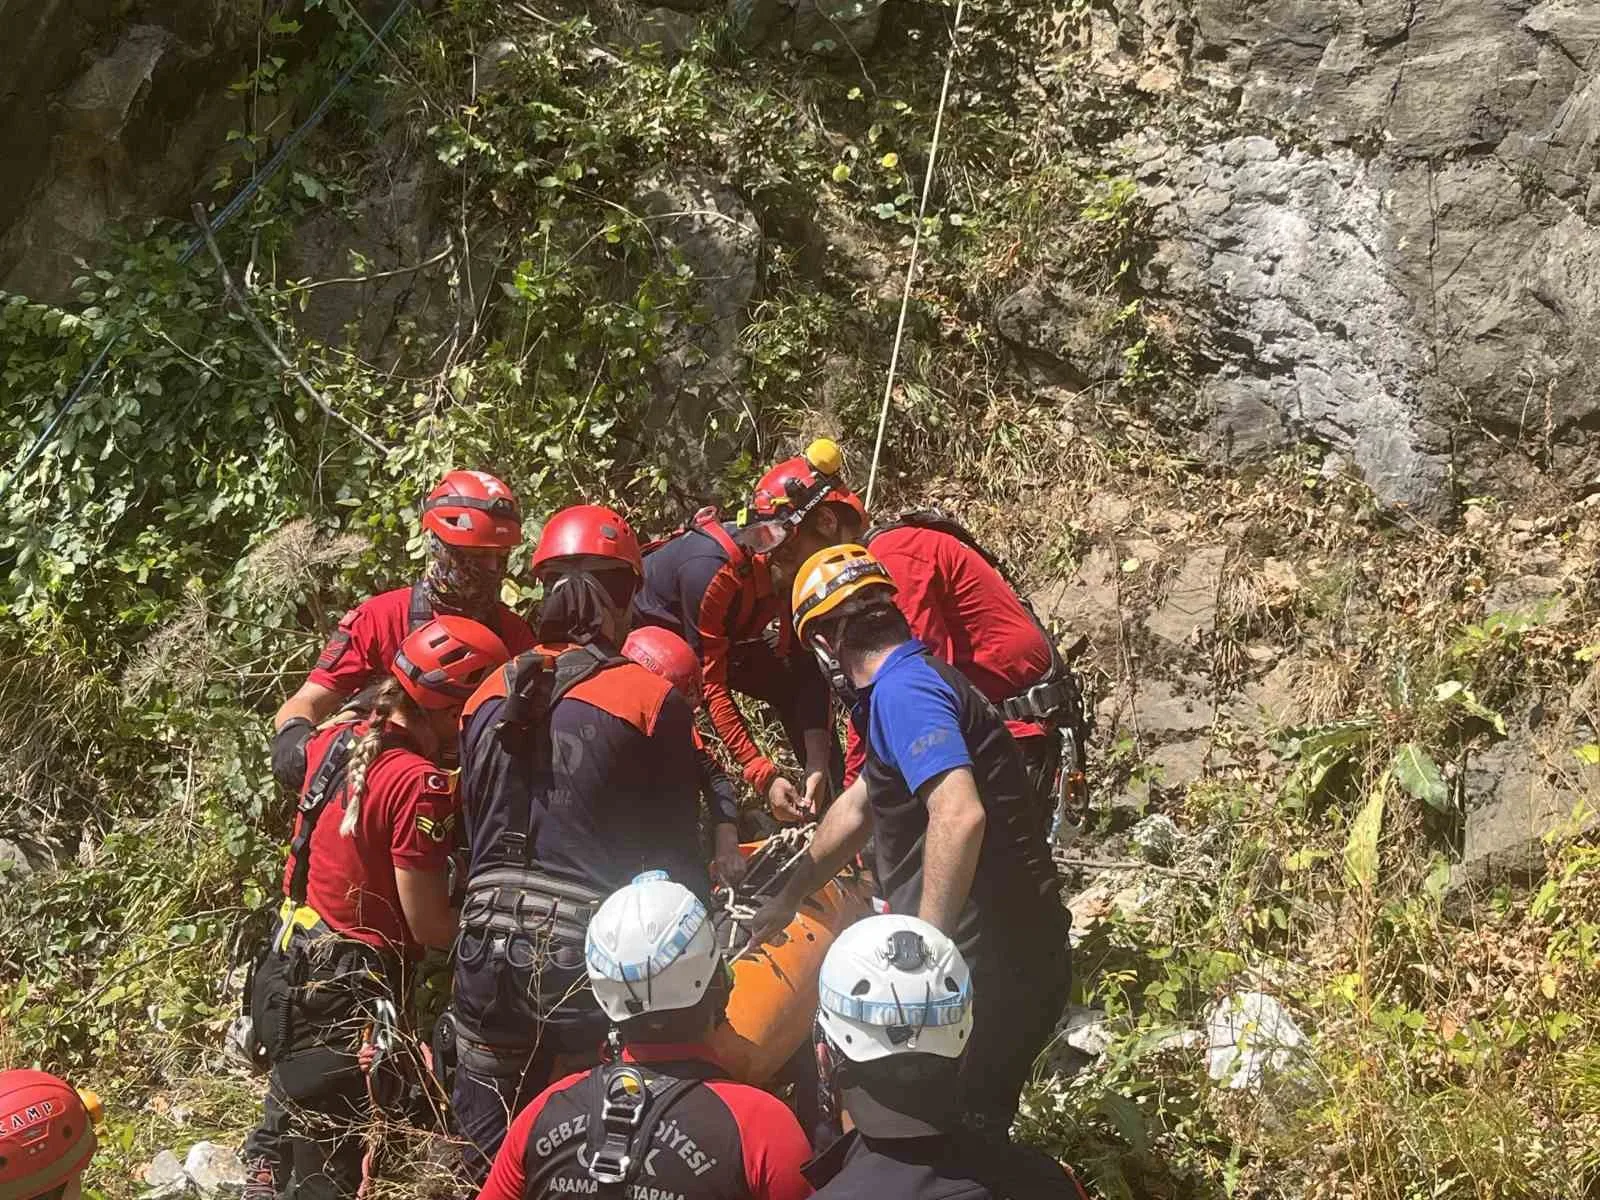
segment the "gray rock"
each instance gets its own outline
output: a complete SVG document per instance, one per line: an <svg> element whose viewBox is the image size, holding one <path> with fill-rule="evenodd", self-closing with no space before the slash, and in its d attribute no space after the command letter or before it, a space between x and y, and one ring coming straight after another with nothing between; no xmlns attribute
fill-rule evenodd
<svg viewBox="0 0 1600 1200"><path fill-rule="evenodd" d="M28 877L33 873L33 866L20 846L13 842L0 839L0 881L8 879L16 880Z"/></svg>
<svg viewBox="0 0 1600 1200"><path fill-rule="evenodd" d="M1188 645L1198 637L1202 638L1214 631L1218 604L1218 591L1227 554L1226 546L1201 547L1191 552L1166 590L1165 601L1144 622L1145 628L1156 637L1174 645Z"/></svg>
<svg viewBox="0 0 1600 1200"><path fill-rule="evenodd" d="M1143 858L1158 865L1169 865L1176 856L1181 838L1180 832L1171 818L1165 814L1157 813L1146 817L1133 827L1129 834L1130 842Z"/></svg>
<svg viewBox="0 0 1600 1200"><path fill-rule="evenodd" d="M998 302L994 314L995 328L1011 345L1043 356L1064 370L1066 383L1081 388L1099 379L1110 377L1118 359L1116 340L1109 334L1116 307L1109 299L1041 281L1029 284Z"/></svg>
<svg viewBox="0 0 1600 1200"><path fill-rule="evenodd" d="M751 47L767 44L786 44L799 52L841 62L852 62L871 51L881 28L883 0L726 0L730 28L744 46Z"/></svg>
<svg viewBox="0 0 1600 1200"><path fill-rule="evenodd" d="M1114 638L1119 620L1118 594L1116 584L1117 561L1112 551L1097 546L1089 552L1072 578L1041 588L1030 596L1030 600L1045 623L1054 622L1064 628L1070 637L1087 634L1095 644L1104 641L1109 644Z"/></svg>
<svg viewBox="0 0 1600 1200"><path fill-rule="evenodd" d="M242 1192L246 1181L245 1168L235 1151L208 1141L201 1141L192 1145L184 1161L183 1171L205 1196L234 1195Z"/></svg>
<svg viewBox="0 0 1600 1200"><path fill-rule="evenodd" d="M501 38L491 42L478 53L474 63L477 91L481 93L495 91L508 77L507 64L522 53L519 46L513 39Z"/></svg>
<svg viewBox="0 0 1600 1200"><path fill-rule="evenodd" d="M149 1189L143 1200L175 1200L191 1193L196 1189L194 1183L173 1151L163 1149L145 1169L143 1180Z"/></svg>
<svg viewBox="0 0 1600 1200"><path fill-rule="evenodd" d="M1132 700L1138 728L1143 735L1161 740L1208 730L1213 724L1216 714L1214 707L1202 697L1180 691L1170 680L1143 680Z"/></svg>
<svg viewBox="0 0 1600 1200"><path fill-rule="evenodd" d="M699 18L695 13L682 11L673 7L663 6L645 10L629 23L624 32L629 42L636 46L657 45L668 61L678 58L691 43L699 27Z"/></svg>
<svg viewBox="0 0 1600 1200"><path fill-rule="evenodd" d="M1600 792L1600 766L1583 763L1571 751L1571 734L1564 731L1565 723L1557 718L1551 747L1542 746L1525 732L1470 755L1465 782L1465 830L1461 863L1452 871L1451 890L1471 889L1503 883L1526 884L1545 874L1547 839L1574 836L1600 827L1591 799Z"/></svg>
<svg viewBox="0 0 1600 1200"><path fill-rule="evenodd" d="M641 183L634 207L656 232L662 253L679 259L697 282L703 315L694 321L681 321L670 328L665 339L667 348L657 366L665 419L676 423L693 446L702 440L706 421L715 413L738 408L738 392L743 375L743 361L738 352L738 339L748 310L760 288L764 241L759 223L741 196L728 184L699 172L681 171L653 177Z"/></svg>
<svg viewBox="0 0 1600 1200"><path fill-rule="evenodd" d="M1442 0L1438 3L1196 0L1188 18L1145 4L1107 45L1154 44L1153 28L1193 33L1189 78L1205 80L1238 106L1241 135L1175 146L1148 135L1132 139L1125 157L1157 219L1160 247L1149 274L1154 292L1188 316L1210 367L1199 386L1204 453L1220 461L1249 461L1294 440L1316 440L1357 470L1383 502L1427 513L1443 508L1446 449L1458 477L1477 490L1519 490L1527 484L1526 458L1537 454L1574 482L1600 474L1600 450L1587 433L1600 413L1600 392L1591 375L1600 307L1600 228L1589 205L1600 193L1600 7L1586 0ZM1258 133L1268 125L1308 133L1294 146ZM1176 408L1169 420L1193 421L1192 410Z"/></svg>

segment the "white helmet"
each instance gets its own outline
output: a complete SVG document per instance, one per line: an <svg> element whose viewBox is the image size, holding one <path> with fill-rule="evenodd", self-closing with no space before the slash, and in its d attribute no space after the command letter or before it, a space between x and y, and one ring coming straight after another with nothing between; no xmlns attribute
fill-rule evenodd
<svg viewBox="0 0 1600 1200"><path fill-rule="evenodd" d="M640 875L607 898L589 922L586 937L587 970L597 1001L610 1019L618 1023L641 1015L690 1008L701 1000L720 968L721 953L705 905L685 887L669 880L665 871L651 871Z"/></svg>
<svg viewBox="0 0 1600 1200"><path fill-rule="evenodd" d="M955 1059L965 1050L973 1023L970 971L956 945L933 925L912 916L890 914L865 918L843 931L828 951L820 973L818 1023L832 1046L848 1059L862 1064L897 1054L920 1053Z"/></svg>

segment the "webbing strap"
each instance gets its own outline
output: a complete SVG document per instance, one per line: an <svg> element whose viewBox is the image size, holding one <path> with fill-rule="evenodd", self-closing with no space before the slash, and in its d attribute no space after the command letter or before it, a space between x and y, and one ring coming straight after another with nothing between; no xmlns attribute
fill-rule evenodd
<svg viewBox="0 0 1600 1200"><path fill-rule="evenodd" d="M728 533L722 524L718 510L711 506L698 511L692 521L692 527L707 536L723 550L741 582L739 598L740 611L736 613L731 632L742 629L753 617L759 601L754 569L749 555Z"/></svg>
<svg viewBox="0 0 1600 1200"><path fill-rule="evenodd" d="M354 735L354 726L347 726L336 735L302 795L298 808L300 820L290 846L290 854L293 864L288 895L296 908L303 906L307 898L310 864L310 845L315 827L332 797L343 784Z"/></svg>
<svg viewBox="0 0 1600 1200"><path fill-rule="evenodd" d="M427 591L425 581L418 581L412 585L408 603L407 634L416 632L431 622L435 615L432 603Z"/></svg>
<svg viewBox="0 0 1600 1200"><path fill-rule="evenodd" d="M557 703L571 690L600 671L628 663L628 659L589 643L553 655L536 651L521 655L506 667L507 698L500 724L514 726L518 732L509 739L501 738L501 745L510 752L530 755L532 772L547 771L554 761L551 743L550 715ZM522 840L522 862L525 867L532 867L534 806L538 803L539 787L530 787L520 836Z"/></svg>
<svg viewBox="0 0 1600 1200"><path fill-rule="evenodd" d="M675 1080L661 1091L652 1093L645 1073L636 1065L620 1063L591 1071L588 1121L585 1148L587 1161L583 1163L591 1179L599 1183L598 1195L622 1196L644 1166L656 1130L676 1103L705 1080L697 1074ZM630 1092L625 1085L613 1096L611 1082L632 1076L638 1091Z"/></svg>

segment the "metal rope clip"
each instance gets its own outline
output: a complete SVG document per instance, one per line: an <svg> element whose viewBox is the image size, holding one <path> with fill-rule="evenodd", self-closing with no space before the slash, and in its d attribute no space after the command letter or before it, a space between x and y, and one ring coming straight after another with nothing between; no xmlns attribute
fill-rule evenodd
<svg viewBox="0 0 1600 1200"><path fill-rule="evenodd" d="M624 1184L630 1176L634 1160L634 1138L642 1122L650 1098L644 1075L633 1066L619 1065L612 1068L607 1079L600 1112L602 1141L587 1165L588 1176L600 1183Z"/></svg>

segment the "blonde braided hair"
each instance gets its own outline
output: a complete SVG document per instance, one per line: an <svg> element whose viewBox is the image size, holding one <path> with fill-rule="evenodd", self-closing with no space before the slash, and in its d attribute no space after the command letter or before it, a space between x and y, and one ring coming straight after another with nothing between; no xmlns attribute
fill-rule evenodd
<svg viewBox="0 0 1600 1200"><path fill-rule="evenodd" d="M408 716L421 714L397 680L390 678L380 686L367 709L369 729L354 742L347 762L344 806L339 831L343 837L354 836L361 801L365 793L368 771L379 755L389 720L398 711L405 711Z"/></svg>

